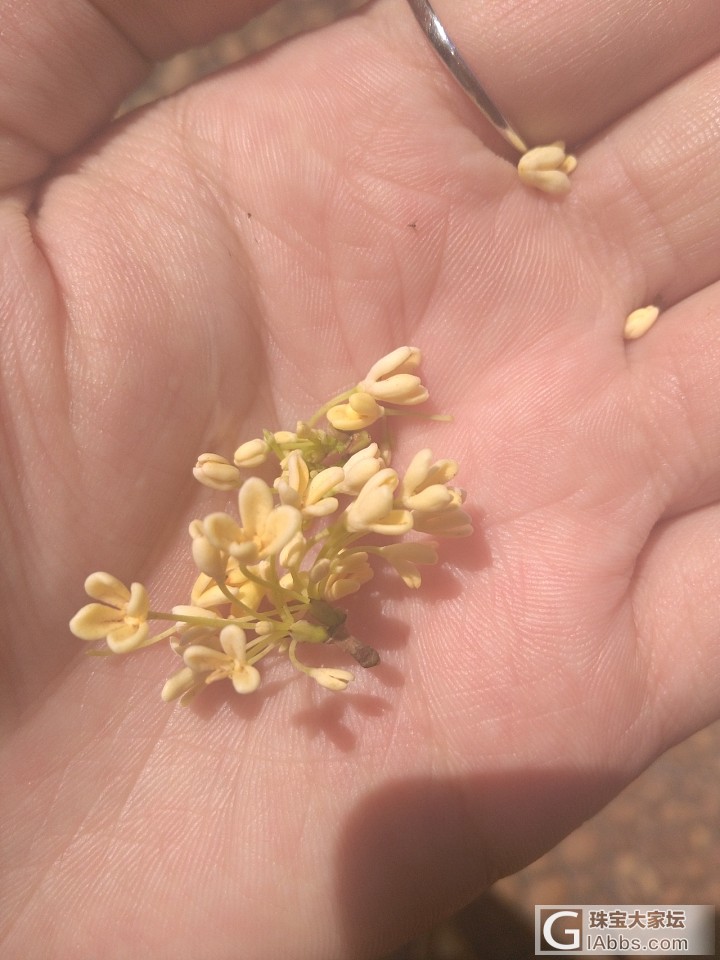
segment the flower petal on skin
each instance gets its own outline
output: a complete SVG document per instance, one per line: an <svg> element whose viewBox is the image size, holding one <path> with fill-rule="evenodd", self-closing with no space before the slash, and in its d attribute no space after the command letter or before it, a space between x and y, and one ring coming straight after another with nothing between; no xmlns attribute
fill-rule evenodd
<svg viewBox="0 0 720 960"><path fill-rule="evenodd" d="M449 537L465 537L470 536L474 533L471 518L465 511L458 507L453 507L436 513L425 514L421 513L414 516L414 525L416 530L436 536Z"/></svg>
<svg viewBox="0 0 720 960"><path fill-rule="evenodd" d="M220 643L226 655L237 661L244 662L246 658L246 636L245 632L239 625L233 624L227 624L220 632Z"/></svg>
<svg viewBox="0 0 720 960"><path fill-rule="evenodd" d="M424 448L415 454L405 472L402 482L401 488L403 500L433 485L445 484L457 474L458 465L455 460L443 459L433 462L433 454L429 448Z"/></svg>
<svg viewBox="0 0 720 960"><path fill-rule="evenodd" d="M253 692L259 687L261 680L260 674L256 667L246 663L238 666L231 674L231 681L236 692L240 694L248 694Z"/></svg>
<svg viewBox="0 0 720 960"><path fill-rule="evenodd" d="M424 402L428 397L428 392L414 372L421 362L421 354L418 348L403 346L393 351L375 363L368 372L367 376L358 384L358 389L379 400L391 402L402 405L412 405Z"/></svg>
<svg viewBox="0 0 720 960"><path fill-rule="evenodd" d="M408 586L416 590L421 584L421 574L417 564L425 564L430 565L438 562L437 544L432 541L390 544L382 548L380 552L383 558L390 563L406 584Z"/></svg>
<svg viewBox="0 0 720 960"><path fill-rule="evenodd" d="M626 340L638 339L642 336L651 328L658 318L660 311L657 306L650 305L632 311L627 317L624 324L623 335Z"/></svg>
<svg viewBox="0 0 720 960"><path fill-rule="evenodd" d="M408 496L403 499L404 505L408 508L422 512L433 512L444 509L451 505L453 501L453 494L445 485L433 484L423 489L417 493Z"/></svg>
<svg viewBox="0 0 720 960"><path fill-rule="evenodd" d="M367 380L362 381L358 384L358 388L380 401L408 405L415 405L426 401L429 395L428 390L423 386L419 377L409 374L397 374L385 380L375 382Z"/></svg>
<svg viewBox="0 0 720 960"><path fill-rule="evenodd" d="M203 645L190 645L183 651L183 659L186 665L191 668L194 672L207 672L217 670L229 666L227 654L222 651L216 650Z"/></svg>
<svg viewBox="0 0 720 960"><path fill-rule="evenodd" d="M161 691L161 697L163 701L169 702L185 695L194 688L199 686L201 682L194 671L188 667L184 667L168 678Z"/></svg>
<svg viewBox="0 0 720 960"><path fill-rule="evenodd" d="M149 625L145 622L135 625L125 622L109 632L106 638L107 645L112 652L118 654L127 653L140 647L143 646L149 635Z"/></svg>
<svg viewBox="0 0 720 960"><path fill-rule="evenodd" d="M335 692L345 690L349 683L354 680L354 675L348 671L338 668L321 668L312 668L307 671L312 678L320 685Z"/></svg>
<svg viewBox="0 0 720 960"><path fill-rule="evenodd" d="M364 379L370 381L377 381L389 375L411 372L419 366L421 361L421 352L417 347L401 346L381 358L373 364Z"/></svg>
<svg viewBox="0 0 720 960"><path fill-rule="evenodd" d="M571 183L568 176L577 166L576 158L565 153L565 144L560 140L552 144L533 148L527 151L520 159L517 166L520 179L526 184L548 193L561 194L569 192L571 188Z"/></svg>
<svg viewBox="0 0 720 960"><path fill-rule="evenodd" d="M94 599L120 609L130 600L130 591L125 584L111 574L104 572L95 572L87 577L84 586L85 592Z"/></svg>
<svg viewBox="0 0 720 960"><path fill-rule="evenodd" d="M92 603L81 608L73 617L70 622L70 629L73 634L80 639L88 641L103 640L113 628L115 628L124 621L122 611L102 603Z"/></svg>

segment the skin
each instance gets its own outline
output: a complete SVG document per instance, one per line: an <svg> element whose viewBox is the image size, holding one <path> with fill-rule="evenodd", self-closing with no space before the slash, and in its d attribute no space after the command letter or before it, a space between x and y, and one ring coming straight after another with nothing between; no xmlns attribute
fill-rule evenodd
<svg viewBox="0 0 720 960"><path fill-rule="evenodd" d="M570 195L557 200L522 186L507 151L436 60L402 1L384 0L113 125L108 119L154 60L238 24L258 9L236 2L5 2L0 6L2 299L0 508L3 686L1 951L4 957L207 960L374 958L541 854L604 804L660 753L719 716L720 436L717 419L720 207L720 6L711 0L666 0L649 11L632 0L559 0L550 18L521 0L479 6L462 0L444 13L456 41L528 143L565 139L580 159ZM324 691L278 662L255 695L242 699L220 683L187 710L161 703L158 690L177 662L159 648L116 660L88 658L66 623L83 602L82 579L94 569L146 583L155 609L186 601L193 575L185 524L228 502L208 495L190 476L196 455L207 450L228 454L263 427L284 428L360 377L378 357L404 342L421 347L434 409L452 411L453 424L403 423L396 450L400 467L420 445L458 459L478 531L473 539L445 546L446 565L412 595L390 575L349 613L353 632L378 648L384 662L340 695ZM644 339L623 342L623 319L638 305L661 302L664 313Z"/></svg>

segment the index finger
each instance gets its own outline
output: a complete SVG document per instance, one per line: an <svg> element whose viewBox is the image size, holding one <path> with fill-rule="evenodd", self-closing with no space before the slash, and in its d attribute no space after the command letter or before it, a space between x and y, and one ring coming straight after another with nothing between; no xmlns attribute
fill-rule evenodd
<svg viewBox="0 0 720 960"><path fill-rule="evenodd" d="M119 103L146 77L153 61L205 41L223 31L242 26L251 16L272 4L272 0L217 0L210 5L199 0L94 0L72 0L35 3L24 0L5 0L0 9L0 192L41 176L56 157L65 155L111 119Z"/></svg>

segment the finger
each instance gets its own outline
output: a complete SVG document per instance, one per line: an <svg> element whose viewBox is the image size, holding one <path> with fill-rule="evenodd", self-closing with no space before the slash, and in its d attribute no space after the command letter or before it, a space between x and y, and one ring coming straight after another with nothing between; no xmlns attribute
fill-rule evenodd
<svg viewBox="0 0 720 960"><path fill-rule="evenodd" d="M661 315L654 328L642 339L630 345L628 357L634 394L633 408L649 440L650 449L660 468L655 480L665 507L666 519L720 500L720 423L718 419L718 372L720 365L720 282L706 289Z"/></svg>
<svg viewBox="0 0 720 960"><path fill-rule="evenodd" d="M121 100L139 84L148 72L151 61L204 41L223 31L240 26L261 9L271 5L272 0L219 0L211 4L190 0L168 4L161 0L127 3L122 0L70 0L66 3L28 3L23 0L7 0L0 13L0 190L5 190L41 175L56 156L65 154L111 118Z"/></svg>
<svg viewBox="0 0 720 960"><path fill-rule="evenodd" d="M583 155L575 181L578 202L589 217L593 234L623 238L611 269L614 280L628 291L627 312L651 302L667 307L720 278L720 261L716 253L720 234L720 141L717 133L720 123L720 103L716 95L720 79L720 57L684 78L622 121Z"/></svg>
<svg viewBox="0 0 720 960"><path fill-rule="evenodd" d="M660 750L684 738L716 719L720 711L720 570L718 551L720 543L720 507L716 505L677 518L658 527L651 538L637 568L634 590L634 607L640 651L647 661L650 697L648 706L656 715Z"/></svg>
<svg viewBox="0 0 720 960"><path fill-rule="evenodd" d="M519 1L500 4L453 3L448 0L435 0L433 5L449 35L490 94L528 143L546 143L559 138L574 143L584 140L705 61L720 49L720 7L712 0L701 0L692 4L679 0L651 6L618 0L584 1L560 0L550 6ZM440 74L443 69L435 63L434 68ZM427 50L428 64L434 55Z"/></svg>

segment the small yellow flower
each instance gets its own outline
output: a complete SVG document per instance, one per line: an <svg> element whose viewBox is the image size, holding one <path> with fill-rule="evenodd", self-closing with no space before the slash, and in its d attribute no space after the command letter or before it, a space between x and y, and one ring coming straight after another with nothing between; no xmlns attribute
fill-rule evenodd
<svg viewBox="0 0 720 960"><path fill-rule="evenodd" d="M86 641L104 638L110 651L122 653L163 641L182 663L162 687L162 699L186 704L207 685L227 678L239 694L252 693L260 685L259 661L271 654L287 655L293 667L329 690L343 691L354 678L349 671L333 667L310 667L295 652L306 645L333 644L335 652L350 656L364 669L379 663L378 652L348 631L342 601L374 577L369 555L386 561L411 588L421 585L420 567L437 562L437 544L432 540L366 542L369 534L398 539L413 529L441 536L467 536L473 529L463 508L464 492L448 485L458 470L454 460L433 461L430 449L420 450L401 479L389 465L392 454L391 417L412 411L393 410L387 404L416 405L428 396L419 376L420 349L404 345L378 360L359 384L327 401L306 420L297 420L296 431L263 431L260 437L238 445L232 461L212 452L200 455L193 472L199 481L215 490L238 490L238 513L214 512L189 524L192 557L199 572L187 602L166 612L150 610L146 589L137 582L128 587L106 572L89 576L85 587L93 601L72 618L70 629ZM274 468L274 488L262 479L242 472L270 461ZM148 619L169 621L168 628L149 637ZM371 425L382 420L380 447L372 438ZM325 415L331 426L316 427ZM569 172L569 158L559 165Z"/></svg>
<svg viewBox="0 0 720 960"><path fill-rule="evenodd" d="M430 565L438 562L437 545L434 541L418 541L416 542L400 542L387 545L380 548L379 553L386 561L390 563L408 586L416 590L421 584L421 575L418 565Z"/></svg>
<svg viewBox="0 0 720 960"><path fill-rule="evenodd" d="M233 557L242 564L252 564L263 558L277 554L301 530L302 516L295 507L288 505L274 507L272 489L259 477L250 477L243 484L239 492L238 499L241 526L228 514L219 512L208 515L202 524L205 537L213 547Z"/></svg>
<svg viewBox="0 0 720 960"><path fill-rule="evenodd" d="M70 620L70 631L79 638L88 641L105 639L109 648L115 653L125 653L143 646L147 640L149 631L147 620L149 602L146 588L141 583L132 583L130 588L109 573L97 572L90 575L85 582L85 590L88 595L99 602L86 605Z"/></svg>
<svg viewBox="0 0 720 960"><path fill-rule="evenodd" d="M234 624L229 624L220 631L219 639L221 651L202 645L191 645L184 650L183 657L186 666L195 674L204 674L203 680L206 685L225 678L230 679L236 691L243 694L250 693L256 690L261 680L259 671L246 660L246 635L242 628Z"/></svg>
<svg viewBox="0 0 720 960"><path fill-rule="evenodd" d="M405 473L400 490L400 499L403 505L409 509L425 512L434 512L449 506L453 501L453 491L444 485L457 474L457 462L450 460L441 460L434 463L431 449L426 448L421 450L414 456Z"/></svg>
<svg viewBox="0 0 720 960"><path fill-rule="evenodd" d="M569 192L571 188L571 183L568 175L577 167L577 161L575 157L565 153L565 144L561 141L557 141L550 145L536 147L523 154L518 164L519 176L524 183L542 191L554 194L561 194Z"/></svg>
<svg viewBox="0 0 720 960"><path fill-rule="evenodd" d="M328 420L335 429L348 432L363 430L374 423L382 417L384 413L383 409L369 393L360 391L350 394L347 403L335 405L328 410L326 415Z"/></svg>
<svg viewBox="0 0 720 960"><path fill-rule="evenodd" d="M355 500L347 509L345 515L345 524L351 532L372 532L388 535L401 535L412 529L413 524L412 513L408 510L394 508L394 492L399 482L398 474L391 468L384 468L372 476L365 484Z"/></svg>
<svg viewBox="0 0 720 960"><path fill-rule="evenodd" d="M266 441L261 439L254 439L241 444L236 450L233 457L235 465L240 468L252 468L265 463L269 452L269 447Z"/></svg>
<svg viewBox="0 0 720 960"><path fill-rule="evenodd" d="M330 466L320 471L313 476L306 491L302 505L302 511L305 516L316 517L326 516L338 509L338 500L332 495L344 478L343 468L338 466Z"/></svg>
<svg viewBox="0 0 720 960"><path fill-rule="evenodd" d="M414 405L424 402L428 397L428 391L422 384L420 378L414 373L421 361L421 352L417 347L403 346L393 351L379 360L371 367L366 376L358 385L358 390L362 391L379 401L403 405Z"/></svg>
<svg viewBox="0 0 720 960"><path fill-rule="evenodd" d="M281 503L297 507L305 517L324 517L336 511L339 505L337 499L331 495L344 478L343 467L331 466L317 472L311 479L309 467L299 450L295 450L284 460L282 476L276 480L275 484Z"/></svg>
<svg viewBox="0 0 720 960"><path fill-rule="evenodd" d="M362 585L372 579L373 571L368 561L368 553L359 550L351 553L341 551L330 561L325 561L316 565L318 569L311 571L311 580L315 579L318 584L317 593L329 601L337 601L358 591Z"/></svg>
<svg viewBox="0 0 720 960"><path fill-rule="evenodd" d="M211 488L223 491L238 489L241 483L241 477L237 467L219 455L211 453L205 453L200 456L193 470L193 474L198 481Z"/></svg>
<svg viewBox="0 0 720 960"><path fill-rule="evenodd" d="M191 596L192 604L206 609L229 602L227 596L217 584L224 582L240 603L253 610L257 610L267 591L256 580L248 578L235 558L227 556L224 574L219 580L204 573L200 573L192 587ZM259 564L246 566L247 571L262 580L265 580L267 560Z"/></svg>
<svg viewBox="0 0 720 960"><path fill-rule="evenodd" d="M628 340L637 339L644 335L654 324L658 317L660 312L659 308L655 306L648 306L632 311L626 318L623 331L624 339Z"/></svg>
<svg viewBox="0 0 720 960"><path fill-rule="evenodd" d="M343 466L344 477L342 482L336 487L336 492L345 494L356 495L370 478L386 466L385 462L378 453L378 444L373 442L350 456Z"/></svg>

